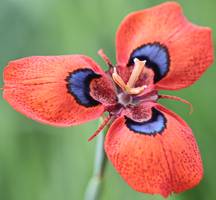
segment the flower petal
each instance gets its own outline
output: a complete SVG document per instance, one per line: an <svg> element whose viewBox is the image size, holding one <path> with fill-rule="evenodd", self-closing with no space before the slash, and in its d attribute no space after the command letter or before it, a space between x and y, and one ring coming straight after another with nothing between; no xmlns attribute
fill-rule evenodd
<svg viewBox="0 0 216 200"><path fill-rule="evenodd" d="M133 120L123 117L116 119L110 128L106 136L105 145L105 149L108 157L111 161L116 169L127 183L134 189L140 192L155 194L160 194L166 197L173 192L179 193L193 187L199 183L203 174L202 163L197 145L191 130L188 126L182 119L172 112L161 106L157 105L153 110L152 118L142 123L134 122Z"/></svg>
<svg viewBox="0 0 216 200"><path fill-rule="evenodd" d="M82 55L69 55L67 56L37 56L24 58L13 61L12 60L4 70L4 89L3 96L12 106L16 110L37 121L57 126L67 126L74 125L98 118L104 111L104 106L90 95L90 83L96 79L106 79L106 76L102 69L90 58Z"/></svg>
<svg viewBox="0 0 216 200"><path fill-rule="evenodd" d="M147 66L155 71L155 82L158 89L170 89L172 90L184 88L192 84L197 80L213 61L213 45L211 35L211 30L208 28L195 25L189 22L183 15L180 5L174 2L167 2L149 9L144 10L132 13L125 18L118 29L116 39L117 61L118 65L125 66L133 64L134 57L147 60Z"/></svg>

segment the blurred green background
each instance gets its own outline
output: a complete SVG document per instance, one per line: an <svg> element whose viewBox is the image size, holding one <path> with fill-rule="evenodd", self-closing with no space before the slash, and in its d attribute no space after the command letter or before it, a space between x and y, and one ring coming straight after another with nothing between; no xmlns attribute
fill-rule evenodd
<svg viewBox="0 0 216 200"><path fill-rule="evenodd" d="M79 200L83 199L85 189L93 169L95 141L88 143L87 138L96 130L97 122L92 122L78 127L64 128L56 128L37 123L16 112L1 98L0 103L0 200ZM97 50L101 48L110 56L111 60L115 63L115 32L123 17L132 11L139 10L165 1L155 0L57 0L0 0L0 74L9 60L32 55L52 55L82 53L92 57L104 67L103 61L96 54ZM177 95L192 102L196 111L192 115L188 115L187 107L177 102L163 101L163 103L183 117L193 129L202 154L205 175L202 181L196 188L178 195L173 195L169 199L205 200L204 199L212 200L216 199L216 153L215 104L216 94L215 90L216 80L216 66L212 66L197 83L189 88L176 92L165 92L167 93ZM158 200L163 198L157 195L153 196L134 192L119 176L110 163L108 163L105 174L102 191L101 200L148 200ZM183 0L178 2L182 4L186 16L195 23L212 27L213 31L216 31L215 15L216 0ZM214 42L216 37L214 33Z"/></svg>

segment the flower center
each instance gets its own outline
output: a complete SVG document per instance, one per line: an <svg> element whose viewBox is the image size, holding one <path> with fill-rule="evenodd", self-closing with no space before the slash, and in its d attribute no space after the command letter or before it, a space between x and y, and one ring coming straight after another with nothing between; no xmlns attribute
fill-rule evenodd
<svg viewBox="0 0 216 200"><path fill-rule="evenodd" d="M125 107L126 107L130 104L131 104L133 100L132 96L126 93L119 93L117 97L118 97L118 103L119 103Z"/></svg>
<svg viewBox="0 0 216 200"><path fill-rule="evenodd" d="M121 88L124 93L132 95L137 95L143 92L144 90L144 89L148 86L144 85L140 87L134 87L136 82L139 78L139 77L142 73L145 67L145 65L146 61L141 61L137 58L135 58L134 61L134 67L130 77L126 85L122 78L118 75L116 68L117 67L114 67L114 71L112 75L112 77L115 83Z"/></svg>

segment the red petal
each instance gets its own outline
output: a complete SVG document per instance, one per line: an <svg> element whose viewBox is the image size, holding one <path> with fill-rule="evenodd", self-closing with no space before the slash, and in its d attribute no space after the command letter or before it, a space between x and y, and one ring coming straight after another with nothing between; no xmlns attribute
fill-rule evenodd
<svg viewBox="0 0 216 200"><path fill-rule="evenodd" d="M74 125L98 118L104 112L104 106L99 103L93 106L89 106L81 105L69 91L67 87L68 83L66 79L72 72L72 74L77 70L92 70L92 72L105 76L104 72L100 68L92 59L82 55L73 55L69 56L40 56L24 58L10 62L4 71L4 80L5 84L4 89L4 97L12 106L16 110L37 121L57 126L67 126Z"/></svg>
<svg viewBox="0 0 216 200"><path fill-rule="evenodd" d="M157 84L158 89L178 89L186 87L192 84L197 80L213 61L213 45L211 37L211 30L208 28L195 25L189 22L183 15L180 5L174 2L167 2L149 9L144 10L132 13L125 18L118 29L116 39L117 63L122 66L126 66L128 63L132 52L139 47L143 45L155 43L161 44L167 48L169 56L169 61L170 63L168 71L164 77Z"/></svg>
<svg viewBox="0 0 216 200"><path fill-rule="evenodd" d="M140 192L155 194L160 194L166 197L173 192L179 193L193 187L199 183L203 174L202 163L197 145L191 130L185 122L179 117L177 115L161 106L157 106L156 109L162 113L166 120L165 127L162 132L154 134L137 133L128 128L126 124L126 118L122 117L117 119L112 125L106 137L105 144L105 149L109 159L110 159L116 169L127 183L134 189ZM151 125L146 128L155 128L156 125L150 121Z"/></svg>

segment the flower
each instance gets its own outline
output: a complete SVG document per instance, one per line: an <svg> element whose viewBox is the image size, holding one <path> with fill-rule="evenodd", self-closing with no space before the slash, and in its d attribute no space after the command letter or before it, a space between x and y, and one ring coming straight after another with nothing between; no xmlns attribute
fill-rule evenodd
<svg viewBox="0 0 216 200"><path fill-rule="evenodd" d="M132 13L125 18L118 29L116 39L117 65L113 66L102 50L98 52L109 66L109 70L105 72L89 57L82 55L56 56L37 56L11 61L4 70L4 87L3 96L16 110L37 121L57 126L68 126L80 124L98 118L105 112L110 113L104 122L90 139L94 138L109 122L111 125L105 140L105 150L109 159L126 182L137 191L153 194L160 194L166 197L173 192L178 193L193 187L199 183L203 174L202 162L196 142L190 128L180 117L157 102L158 98L167 98L181 101L188 104L190 103L177 97L159 94L158 90L177 90L190 86L199 78L213 61L213 49L210 29L192 24L183 16L180 6L173 2L168 2L152 8Z"/></svg>

